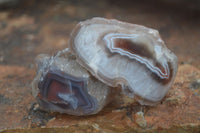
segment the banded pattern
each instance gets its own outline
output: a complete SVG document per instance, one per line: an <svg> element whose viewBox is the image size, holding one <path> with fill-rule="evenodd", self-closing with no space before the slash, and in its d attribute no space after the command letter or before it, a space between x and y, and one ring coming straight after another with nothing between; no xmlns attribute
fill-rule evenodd
<svg viewBox="0 0 200 133"><path fill-rule="evenodd" d="M93 74L96 78L100 80L104 83L110 86L115 87L120 85L126 94L131 97L140 97L139 103L144 104L155 103L159 101L165 96L173 81L175 77L177 70L177 57L167 48L156 30L142 26L119 21L117 20L112 20L101 18L94 18L79 23L73 31L69 42L69 46L72 53L77 57L77 61L85 68Z"/></svg>
<svg viewBox="0 0 200 133"><path fill-rule="evenodd" d="M53 71L49 71L42 82L40 82L38 87L40 91L37 96L44 102L46 102L46 104L50 103L57 107L61 110L65 110L66 113L68 110L76 112L83 112L84 114L88 114L96 110L96 104L97 106L96 100L91 97L88 93L87 86L87 80L83 78L78 78L60 71L59 70L55 70Z"/></svg>
<svg viewBox="0 0 200 133"><path fill-rule="evenodd" d="M68 49L63 49L65 50L60 51L54 56L50 57L42 54L37 57L36 60L38 67L36 76L32 83L32 93L36 98L40 106L40 108L46 111L65 113L78 116L85 115L90 115L98 113L102 108L110 102L115 95L113 92L111 95L111 88L96 79L88 73L88 71L81 66L76 62L76 58L70 53Z"/></svg>

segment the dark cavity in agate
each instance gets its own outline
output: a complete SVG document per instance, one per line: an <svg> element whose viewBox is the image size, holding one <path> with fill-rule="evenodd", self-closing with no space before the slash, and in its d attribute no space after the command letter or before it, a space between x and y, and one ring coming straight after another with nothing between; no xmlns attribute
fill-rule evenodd
<svg viewBox="0 0 200 133"><path fill-rule="evenodd" d="M38 87L40 91L38 95L39 100L40 100L41 104L43 104L46 109L50 109L56 107L65 110L73 110L76 112L80 111L86 114L90 113L96 109L95 104L96 106L96 99L93 98L88 94L87 89L87 79L74 77L58 70L53 70L55 71L49 71L46 75L43 81L38 84ZM50 107L53 105L54 107Z"/></svg>
<svg viewBox="0 0 200 133"><path fill-rule="evenodd" d="M119 38L117 38L113 40L112 46L108 46L110 50L111 48L113 53L114 52L118 53L119 51L116 49L120 49L121 52L130 53L131 55L135 55L136 58L137 58L137 56L148 59L156 61L154 60L156 60L154 56L155 55L151 53L146 45L142 44L137 44L133 42L129 39ZM171 80L173 71L170 63L168 61L167 65L170 68L166 68L162 66L159 62L154 62L154 68L158 68L159 71L158 71L159 74L152 72L151 73L152 77L158 82L164 85L168 84ZM166 76L162 75L163 72ZM162 73L159 72L160 70ZM136 59L136 60L140 60L138 59ZM147 63L146 61L145 65Z"/></svg>
<svg viewBox="0 0 200 133"><path fill-rule="evenodd" d="M152 54L145 45L137 44L133 42L129 39L123 39L119 38L121 39L116 39L114 40L114 44L113 44L115 48L119 48L125 51L127 51L131 53L132 54L139 55L139 56L153 59L154 58Z"/></svg>

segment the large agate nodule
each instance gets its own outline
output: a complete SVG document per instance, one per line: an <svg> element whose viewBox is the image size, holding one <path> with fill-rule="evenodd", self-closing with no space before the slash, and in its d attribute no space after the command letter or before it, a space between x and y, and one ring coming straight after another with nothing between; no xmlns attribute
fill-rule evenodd
<svg viewBox="0 0 200 133"><path fill-rule="evenodd" d="M159 35L158 31L153 29L142 26L119 21L117 20L112 20L101 18L94 18L79 23L75 28L72 33L69 45L71 52L77 57L77 61L85 68L89 71L98 79L104 83L110 86L114 87L121 86L125 93L126 94L131 97L134 97L142 104L150 105L159 101L164 97L172 84L176 74L177 70L177 57L167 48L162 40Z"/></svg>

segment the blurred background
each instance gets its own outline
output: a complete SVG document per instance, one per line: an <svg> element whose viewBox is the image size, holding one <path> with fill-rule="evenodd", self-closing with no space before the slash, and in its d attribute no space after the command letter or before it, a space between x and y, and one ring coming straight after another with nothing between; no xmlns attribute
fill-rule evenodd
<svg viewBox="0 0 200 133"><path fill-rule="evenodd" d="M10 64L25 65L31 67L33 63L33 60L38 53L45 53L52 54L57 52L57 51L67 47L68 39L73 28L79 21L98 16L108 18L114 18L119 20L142 25L156 29L160 32L161 36L166 43L167 47L171 49L179 58L179 63L186 63L193 64L199 68L200 68L200 0L125 0L101 0L97 1L89 0L41 0L0 0L0 64Z"/></svg>

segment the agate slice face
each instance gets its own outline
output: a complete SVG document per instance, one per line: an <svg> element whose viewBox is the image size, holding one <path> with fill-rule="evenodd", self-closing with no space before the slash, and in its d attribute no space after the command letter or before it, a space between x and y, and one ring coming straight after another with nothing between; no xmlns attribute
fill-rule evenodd
<svg viewBox="0 0 200 133"><path fill-rule="evenodd" d="M106 85L97 80L92 76L76 62L75 57L71 55L67 49L59 52L56 56L50 57L46 55L39 55L37 58L37 62L38 68L37 75L32 84L33 92L34 95L38 101L41 109L49 111L64 113L75 115L88 115L95 114L101 110L111 99L110 92L110 88Z"/></svg>
<svg viewBox="0 0 200 133"><path fill-rule="evenodd" d="M177 70L177 57L167 48L162 40L159 35L158 31L153 29L138 25L122 22L115 20L110 20L102 18L94 18L79 23L74 29L69 43L70 51L77 57L77 61L85 68L93 74L96 78L100 80L104 83L110 86L114 87L121 86L124 92L130 97L134 97L142 104L150 105L155 103L161 100L165 96L173 81L175 77Z"/></svg>

